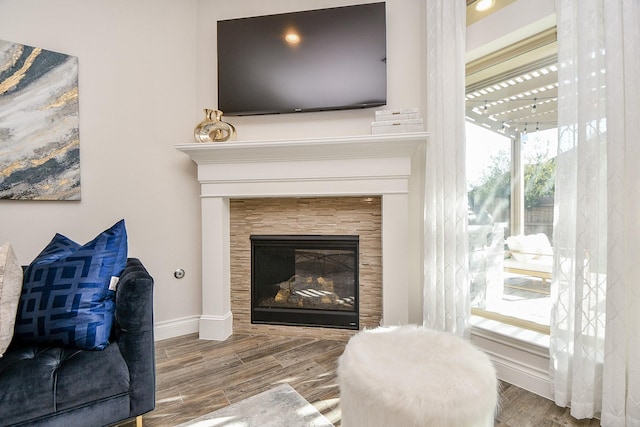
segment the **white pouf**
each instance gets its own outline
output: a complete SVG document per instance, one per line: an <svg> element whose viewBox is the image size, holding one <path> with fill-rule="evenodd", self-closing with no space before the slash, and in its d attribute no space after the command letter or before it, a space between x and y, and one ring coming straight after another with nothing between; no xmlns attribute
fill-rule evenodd
<svg viewBox="0 0 640 427"><path fill-rule="evenodd" d="M495 369L487 356L467 341L452 334L415 326L401 326L393 328L385 327L362 331L351 338L339 360L338 373L343 427L493 427L497 404L498 387Z"/></svg>

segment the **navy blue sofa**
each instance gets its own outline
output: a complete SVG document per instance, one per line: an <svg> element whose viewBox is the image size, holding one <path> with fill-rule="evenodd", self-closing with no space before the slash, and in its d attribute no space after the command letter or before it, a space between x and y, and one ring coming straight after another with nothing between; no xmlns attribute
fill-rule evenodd
<svg viewBox="0 0 640 427"><path fill-rule="evenodd" d="M138 426L142 421L141 415L155 408L155 355L153 321L153 279L139 260L135 258L129 258L116 292L115 322L112 328L110 344L103 351L90 351L58 347L51 347L13 342L0 361L0 426L33 426L96 427L109 425L137 417Z"/></svg>

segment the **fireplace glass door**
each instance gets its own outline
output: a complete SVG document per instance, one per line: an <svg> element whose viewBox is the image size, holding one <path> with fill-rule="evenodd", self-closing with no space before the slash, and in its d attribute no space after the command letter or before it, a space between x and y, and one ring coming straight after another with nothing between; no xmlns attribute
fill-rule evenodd
<svg viewBox="0 0 640 427"><path fill-rule="evenodd" d="M327 327L349 329L358 329L358 264L359 236L261 235L252 235L251 240L251 319L252 323Z"/></svg>

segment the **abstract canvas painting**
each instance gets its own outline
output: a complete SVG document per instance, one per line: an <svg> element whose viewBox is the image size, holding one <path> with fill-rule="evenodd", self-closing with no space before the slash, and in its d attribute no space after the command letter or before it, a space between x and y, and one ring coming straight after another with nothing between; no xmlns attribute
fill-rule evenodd
<svg viewBox="0 0 640 427"><path fill-rule="evenodd" d="M0 199L29 200L80 200L80 178L78 94L78 61L76 57L39 48L0 40Z"/></svg>

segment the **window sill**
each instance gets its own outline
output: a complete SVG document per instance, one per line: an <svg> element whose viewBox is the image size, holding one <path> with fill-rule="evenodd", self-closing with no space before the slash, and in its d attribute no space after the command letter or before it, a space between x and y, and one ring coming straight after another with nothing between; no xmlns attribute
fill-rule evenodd
<svg viewBox="0 0 640 427"><path fill-rule="evenodd" d="M533 345L548 350L550 335L504 323L476 315L471 315L470 323L472 330L472 334L490 334L501 335L510 340L515 341L520 341L524 344Z"/></svg>

